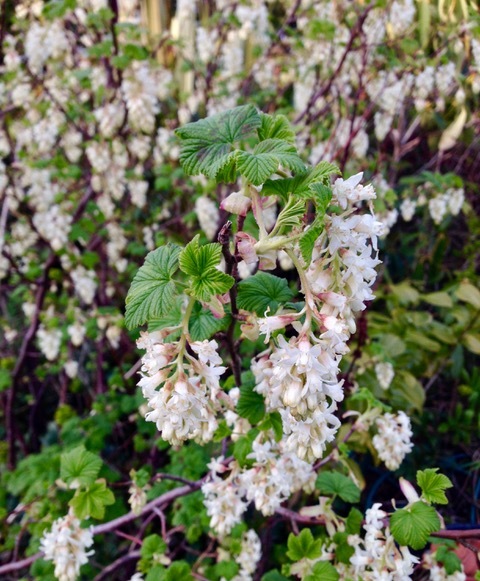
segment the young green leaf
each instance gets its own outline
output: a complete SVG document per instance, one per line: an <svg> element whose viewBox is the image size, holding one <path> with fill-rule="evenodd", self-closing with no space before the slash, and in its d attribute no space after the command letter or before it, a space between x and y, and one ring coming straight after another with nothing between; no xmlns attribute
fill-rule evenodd
<svg viewBox="0 0 480 581"><path fill-rule="evenodd" d="M274 314L281 305L293 298L293 294L286 280L264 272L258 272L258 273L240 282L238 286L237 304L239 308L256 313L263 317L268 307L270 307L270 314Z"/></svg>
<svg viewBox="0 0 480 581"><path fill-rule="evenodd" d="M193 308L189 321L189 328L190 336L193 341L202 341L210 338L217 332L228 329L232 316L228 315L222 318L215 318L211 311L202 307L200 303L196 303Z"/></svg>
<svg viewBox="0 0 480 581"><path fill-rule="evenodd" d="M316 481L316 485L322 494L333 495L337 495L346 502L355 503L360 500L360 490L350 478L338 472L326 471L319 474Z"/></svg>
<svg viewBox="0 0 480 581"><path fill-rule="evenodd" d="M305 262L307 266L311 263L314 246L316 241L322 232L323 231L323 227L314 223L307 229L299 241L299 245L300 251Z"/></svg>
<svg viewBox="0 0 480 581"><path fill-rule="evenodd" d="M105 507L114 503L115 499L113 493L106 486L106 481L102 479L95 482L85 489L77 491L74 497L70 500L69 504L73 509L76 516L81 520L89 517L97 519L103 519L105 511Z"/></svg>
<svg viewBox="0 0 480 581"><path fill-rule="evenodd" d="M434 508L421 501L418 501L406 508L397 510L393 514L390 519L390 527L392 534L397 542L401 545L410 547L415 550L420 550L426 546L430 534L440 529L440 520Z"/></svg>
<svg viewBox="0 0 480 581"><path fill-rule="evenodd" d="M199 240L199 234L184 248L179 257L179 264L180 268L185 274L189 275L190 283L190 289L192 296L201 301L208 301L213 295L226 293L234 283L234 278L218 270L217 267L221 258L221 245L217 243L211 243L200 247Z"/></svg>
<svg viewBox="0 0 480 581"><path fill-rule="evenodd" d="M454 551L455 550L450 549L445 545L440 545L437 549L435 554L436 560L442 564L445 570L448 575L452 575L456 572L462 572L462 561Z"/></svg>
<svg viewBox="0 0 480 581"><path fill-rule="evenodd" d="M309 528L304 528L299 535L290 534L287 543L288 549L287 553L288 558L296 562L304 558L313 559L320 557L322 549L322 543L321 539L314 540L312 533Z"/></svg>
<svg viewBox="0 0 480 581"><path fill-rule="evenodd" d="M69 485L73 483L78 487L78 485L83 485L87 486L91 484L95 481L102 466L102 460L96 455L88 451L82 446L81 446L61 455L60 474L61 479Z"/></svg>
<svg viewBox="0 0 480 581"><path fill-rule="evenodd" d="M315 563L310 574L304 577L304 581L337 581L341 577L333 565L333 564L327 561L319 561Z"/></svg>
<svg viewBox="0 0 480 581"><path fill-rule="evenodd" d="M439 504L448 504L448 500L445 494L446 489L453 487L452 483L448 477L442 474L437 474L438 468L428 469L421 471L417 471L416 477L417 479L417 483L422 491L422 495L428 503Z"/></svg>
<svg viewBox="0 0 480 581"><path fill-rule="evenodd" d="M283 226L281 227L291 229L301 224L305 211L305 200L300 199L300 200L290 197L287 201L286 205L283 207L277 218L277 224Z"/></svg>
<svg viewBox="0 0 480 581"><path fill-rule="evenodd" d="M237 413L242 417L247 419L251 424L255 424L261 421L265 413L265 406L263 397L253 390L253 384L245 384L240 389L240 396L236 408Z"/></svg>
<svg viewBox="0 0 480 581"><path fill-rule="evenodd" d="M262 190L262 195L278 195L284 198L291 194L302 197L306 199L315 199L315 193L311 188L312 184L319 183L328 186L328 180L331 175L336 173L340 173L336 166L327 162L321 162L320 164L292 178L287 178L275 180L267 180L264 184Z"/></svg>
<svg viewBox="0 0 480 581"><path fill-rule="evenodd" d="M290 143L295 143L296 135L288 119L283 115L279 114L272 116L264 113L260 113L261 119L261 125L258 130L258 134L260 141L264 141L268 139L278 139L286 141Z"/></svg>
<svg viewBox="0 0 480 581"><path fill-rule="evenodd" d="M125 325L130 329L149 321L150 318L159 317L168 312L174 305L176 288L172 277L178 268L178 260L181 250L179 246L170 243L151 252L147 256L144 264L138 271L133 280L126 299Z"/></svg>
<svg viewBox="0 0 480 581"><path fill-rule="evenodd" d="M309 190L313 195L313 199L316 209L316 220L323 218L330 203L333 195L332 191L330 187L318 182L310 184Z"/></svg>
<svg viewBox="0 0 480 581"><path fill-rule="evenodd" d="M180 161L186 173L190 175L196 175L203 173L212 178L216 177L218 172L231 160L234 144L248 137L255 135L255 131L261 124L261 118L253 104L234 108L186 125L176 130L176 134L181 140Z"/></svg>
<svg viewBox="0 0 480 581"><path fill-rule="evenodd" d="M268 139L257 144L252 152L240 151L236 152L237 166L238 171L249 181L255 185L263 184L264 181L278 169L279 165L281 165L297 172L304 172L305 166L298 154L294 145L285 141L277 139Z"/></svg>
<svg viewBox="0 0 480 581"><path fill-rule="evenodd" d="M154 565L158 563L160 558L165 555L167 548L166 544L158 534L151 534L143 539L140 551L141 558L139 562L139 570L144 573L148 573Z"/></svg>

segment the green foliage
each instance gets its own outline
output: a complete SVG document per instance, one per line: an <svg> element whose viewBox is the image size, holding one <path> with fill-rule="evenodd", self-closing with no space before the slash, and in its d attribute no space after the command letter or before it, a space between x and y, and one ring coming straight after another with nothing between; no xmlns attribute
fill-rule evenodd
<svg viewBox="0 0 480 581"><path fill-rule="evenodd" d="M341 577L334 567L331 562L325 561L319 561L313 565L311 574L307 575L304 579L307 581L336 581Z"/></svg>
<svg viewBox="0 0 480 581"><path fill-rule="evenodd" d="M256 424L261 421L265 413L265 406L263 397L261 395L254 391L254 384L250 383L246 384L243 384L240 389L240 397L235 411L242 417L247 419L252 424Z"/></svg>
<svg viewBox="0 0 480 581"><path fill-rule="evenodd" d="M138 271L133 280L126 299L125 322L128 328L132 329L148 321L152 318L161 316L168 312L174 305L175 291L175 284L172 277L178 268L178 263L181 250L177 245L169 243L149 253L146 258L144 264Z"/></svg>
<svg viewBox="0 0 480 581"><path fill-rule="evenodd" d="M462 571L462 562L458 555L450 548L444 544L442 544L436 549L435 553L435 557L438 562L442 564L445 570L448 575L452 575L456 572Z"/></svg>
<svg viewBox="0 0 480 581"><path fill-rule="evenodd" d="M247 180L255 185L263 184L264 181L278 169L279 165L283 166L297 172L303 172L305 167L296 150L295 146L289 143L279 139L268 139L261 142L255 146L252 152L240 151L236 154L236 165L238 170Z"/></svg>
<svg viewBox="0 0 480 581"><path fill-rule="evenodd" d="M97 519L104 519L105 507L111 505L115 502L115 498L111 490L107 489L106 482L103 478L93 483L84 489L79 489L75 495L70 501L69 504L73 509L76 516L82 520L89 517Z"/></svg>
<svg viewBox="0 0 480 581"><path fill-rule="evenodd" d="M226 293L234 283L233 277L223 273L217 268L221 259L222 251L221 245L217 243L213 243L201 246L199 242L199 234L184 248L179 257L179 265L181 270L189 276L190 290L191 295L201 301L208 301L213 295Z"/></svg>
<svg viewBox="0 0 480 581"><path fill-rule="evenodd" d="M251 429L245 436L241 436L234 444L233 449L233 455L241 467L247 466L252 464L252 461L246 457L252 452L252 444L259 432L259 429Z"/></svg>
<svg viewBox="0 0 480 581"><path fill-rule="evenodd" d="M445 494L445 490L454 486L448 477L442 474L437 474L438 468L433 469L428 469L421 471L417 471L417 482L422 491L422 497L430 503L437 504L447 504L448 500Z"/></svg>
<svg viewBox="0 0 480 581"><path fill-rule="evenodd" d="M255 107L251 105L245 105L209 117L196 122L187 124L175 131L181 142L180 161L186 173L190 175L196 175L203 173L212 178L216 177L218 172L232 159L235 144L254 135L255 130L261 126L261 118Z"/></svg>
<svg viewBox="0 0 480 581"><path fill-rule="evenodd" d="M360 500L360 490L350 478L338 472L330 471L323 471L317 476L316 485L322 494L339 496L340 498L346 502L355 503Z"/></svg>
<svg viewBox="0 0 480 581"><path fill-rule="evenodd" d="M60 477L69 485L76 487L83 485L88 486L94 483L102 466L102 460L96 455L88 451L82 446L81 446L61 455L61 462Z"/></svg>
<svg viewBox="0 0 480 581"><path fill-rule="evenodd" d="M238 285L238 291L237 304L240 309L254 312L260 316L264 316L268 308L270 309L269 314L274 314L279 308L281 304L291 300L293 297L293 293L289 287L286 280L264 272L258 272L258 273L242 281Z"/></svg>
<svg viewBox="0 0 480 581"><path fill-rule="evenodd" d="M287 555L289 559L295 562L305 558L308 559L315 559L321 556L322 548L322 540L320 539L315 540L309 528L304 528L299 535L290 534L287 543L288 548Z"/></svg>
<svg viewBox="0 0 480 581"><path fill-rule="evenodd" d="M430 534L439 530L441 525L440 520L434 508L421 501L418 501L403 509L396 510L390 518L390 527L392 534L397 542L403 546L408 546L415 550L419 550L424 548L428 541Z"/></svg>
<svg viewBox="0 0 480 581"><path fill-rule="evenodd" d="M196 303L193 308L189 321L189 330L190 336L193 341L201 341L212 338L212 336L220 331L225 331L229 326L231 319L230 314L222 318L216 318L211 311L204 308L198 303Z"/></svg>
<svg viewBox="0 0 480 581"><path fill-rule="evenodd" d="M165 554L167 549L167 546L163 539L157 534L151 534L143 539L142 545L140 551L141 558L138 564L138 568L140 572L147 573L154 567Z"/></svg>

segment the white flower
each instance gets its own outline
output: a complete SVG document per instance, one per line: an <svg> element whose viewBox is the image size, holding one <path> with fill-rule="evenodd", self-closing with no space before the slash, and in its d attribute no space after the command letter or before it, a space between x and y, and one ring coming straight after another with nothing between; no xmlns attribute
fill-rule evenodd
<svg viewBox="0 0 480 581"><path fill-rule="evenodd" d="M251 199L246 196L240 191L231 193L228 197L224 199L220 205L221 208L226 211L237 215L246 216L247 213L251 205Z"/></svg>
<svg viewBox="0 0 480 581"><path fill-rule="evenodd" d="M400 206L400 211L403 219L407 222L411 221L414 215L415 211L417 205L415 201L409 198L405 198L402 202Z"/></svg>
<svg viewBox="0 0 480 581"><path fill-rule="evenodd" d="M195 210L201 228L204 232L209 240L213 240L218 229L219 223L219 211L216 203L206 196L200 196L195 203Z"/></svg>
<svg viewBox="0 0 480 581"><path fill-rule="evenodd" d="M380 362L375 365L375 372L379 383L382 389L386 390L390 385L395 375L395 372L392 364L388 362Z"/></svg>
<svg viewBox="0 0 480 581"><path fill-rule="evenodd" d="M59 581L75 581L80 573L80 566L88 562L88 557L92 555L94 551L86 551L93 543L93 528L80 528L80 522L73 514L73 512L69 512L65 517L59 519L54 522L50 531L45 533L41 541L41 549L44 553L44 559L53 561L55 566L54 574Z"/></svg>
<svg viewBox="0 0 480 581"><path fill-rule="evenodd" d="M128 491L129 495L128 503L129 502L131 509L134 514L138 516L141 512L147 501L147 496L146 492L143 488L139 486L133 481Z"/></svg>
<svg viewBox="0 0 480 581"><path fill-rule="evenodd" d="M41 351L50 362L56 359L59 353L61 344L62 332L58 329L47 329L41 324L37 332L37 336L39 347Z"/></svg>
<svg viewBox="0 0 480 581"><path fill-rule="evenodd" d="M445 196L448 201L448 207L451 214L455 216L458 215L463 205L465 197L463 187L458 189L450 189L446 191Z"/></svg>
<svg viewBox="0 0 480 581"><path fill-rule="evenodd" d="M447 201L443 195L439 195L434 198L429 200L428 205L429 211L432 218L435 224L440 224L447 213Z"/></svg>
<svg viewBox="0 0 480 581"><path fill-rule="evenodd" d="M388 412L376 419L376 425L378 429L378 434L374 436L372 442L379 455L380 459L383 460L388 469L392 471L398 469L406 454L412 450L413 444L411 441L412 433L410 425L410 418L401 410L396 416Z"/></svg>

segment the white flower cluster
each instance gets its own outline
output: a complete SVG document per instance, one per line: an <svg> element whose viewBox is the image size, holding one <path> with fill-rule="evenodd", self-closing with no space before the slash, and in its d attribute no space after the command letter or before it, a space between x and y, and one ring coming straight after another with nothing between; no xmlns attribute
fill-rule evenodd
<svg viewBox="0 0 480 581"><path fill-rule="evenodd" d="M215 413L220 407L218 396L220 392L219 378L227 369L219 364L223 362L217 352L218 344L214 341L190 342L190 347L197 357L194 357L185 352L183 343L164 343L165 333L159 331L151 333L142 333L136 345L141 349L145 349L146 353L142 359L142 377L138 383L151 409L145 416L146 420L155 422L164 439L175 446L190 438L200 442L207 442L211 440L217 427Z"/></svg>
<svg viewBox="0 0 480 581"><path fill-rule="evenodd" d="M373 439L373 444L381 459L385 464L389 470L395 470L399 468L404 458L413 448L413 443L411 442L412 432L409 418L403 411L399 411L396 415L389 413L384 414L376 419L376 425L378 432Z"/></svg>
<svg viewBox="0 0 480 581"><path fill-rule="evenodd" d="M340 425L338 418L334 415L338 404L343 398L342 382L338 380L339 365L342 355L349 351L346 343L356 328L354 315L365 308L365 302L374 298L371 289L376 276L375 268L379 263L377 257L377 237L382 231L382 226L372 214L361 214L358 207L361 202L372 200L375 196L373 186L360 186L361 173L346 180L338 179L333 186L334 201L344 210L343 214L327 218L325 231L316 242L311 265L306 272L302 287L306 300L306 321L299 334L288 341L281 334L269 355L265 355L251 366L256 380L256 391L264 396L268 410L281 412L286 450L293 451L302 459L311 461L322 456L327 443L333 440ZM292 322L288 315L260 319L260 330L269 337L270 332ZM310 330L312 319L318 324L319 337Z"/></svg>
<svg viewBox="0 0 480 581"><path fill-rule="evenodd" d="M195 203L195 211L201 228L204 232L209 240L213 240L218 229L219 225L219 210L217 204L212 200L206 196L200 196Z"/></svg>
<svg viewBox="0 0 480 581"><path fill-rule="evenodd" d="M241 543L241 553L235 557L235 560L240 567L239 573L234 577L232 581L252 581L257 565L260 560L262 555L261 548L261 542L255 530L249 529L243 536Z"/></svg>
<svg viewBox="0 0 480 581"><path fill-rule="evenodd" d="M395 372L392 364L388 362L380 362L375 365L375 371L378 382L382 388L382 389L387 390L389 387L395 375Z"/></svg>
<svg viewBox="0 0 480 581"><path fill-rule="evenodd" d="M240 522L249 502L253 502L256 508L265 515L271 515L295 492L302 490L312 492L315 485L316 474L310 464L298 458L297 454L287 451L283 443L275 444L273 438L262 443L259 435L253 444L253 452L247 457L254 461L252 468L242 469L235 460L226 466L223 462L223 457L212 461L209 465L212 477L202 486L207 513L211 518L210 526L220 534L228 534L234 526ZM228 477L221 477L228 471Z"/></svg>
<svg viewBox="0 0 480 581"><path fill-rule="evenodd" d="M458 215L464 202L464 192L463 188L456 189L450 188L444 194L440 194L429 200L428 207L430 215L435 224L440 224L445 217L449 214L454 216Z"/></svg>
<svg viewBox="0 0 480 581"><path fill-rule="evenodd" d="M393 537L383 521L387 517L387 513L381 509L381 504L377 503L366 511L364 529L366 535L363 539L358 535L349 535L348 542L356 550L350 561L354 570L355 578L364 581L377 581L381 579L392 581L410 581L414 566L420 560L410 553L407 547L397 547Z"/></svg>
<svg viewBox="0 0 480 581"><path fill-rule="evenodd" d="M88 562L88 558L95 552L92 550L87 552L87 550L93 543L92 527L86 528L81 528L79 520L74 516L72 510L64 517L59 519L54 522L50 531L46 532L41 540L40 548L44 553L44 558L54 562L55 568L54 574L58 581L75 581L78 577L80 573L80 567L84 564Z"/></svg>
<svg viewBox="0 0 480 581"><path fill-rule="evenodd" d="M417 208L421 207L428 203L428 210L431 217L435 224L440 224L447 215L457 216L462 209L465 199L464 188L448 188L444 193L440 193L429 198L428 202L424 193L420 194L417 199L405 198L400 205L400 211L403 219L407 222L411 221Z"/></svg>

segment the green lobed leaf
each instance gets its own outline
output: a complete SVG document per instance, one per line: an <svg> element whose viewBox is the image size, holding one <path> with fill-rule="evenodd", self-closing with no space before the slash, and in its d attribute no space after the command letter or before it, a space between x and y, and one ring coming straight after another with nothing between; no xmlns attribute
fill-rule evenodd
<svg viewBox="0 0 480 581"><path fill-rule="evenodd" d="M333 540L336 546L335 551L335 558L337 562L346 564L350 564L350 559L356 550L348 543L349 533L345 532L338 532L333 536Z"/></svg>
<svg viewBox="0 0 480 581"><path fill-rule="evenodd" d="M212 178L216 177L218 172L232 160L233 145L243 139L255 135L255 130L261 126L261 116L253 105L247 105L234 108L195 122L189 123L175 131L181 142L180 161L186 173L192 175L203 173Z"/></svg>
<svg viewBox="0 0 480 581"><path fill-rule="evenodd" d="M348 534L360 534L361 527L363 520L363 514L359 510L354 507L352 507L347 517L345 524L345 529Z"/></svg>
<svg viewBox="0 0 480 581"><path fill-rule="evenodd" d="M452 575L456 572L462 572L462 562L458 555L453 550L448 548L446 545L442 544L436 549L435 556L436 560L442 564L445 570L448 575Z"/></svg>
<svg viewBox="0 0 480 581"><path fill-rule="evenodd" d="M295 143L296 135L288 119L283 115L279 114L272 116L264 113L260 113L261 121L261 125L258 130L259 139L262 141L269 139L280 139L291 143Z"/></svg>
<svg viewBox="0 0 480 581"><path fill-rule="evenodd" d="M274 433L275 441L279 442L282 438L283 434L283 425L280 413L276 411L267 414L259 426L258 426L260 430L265 431L272 429Z"/></svg>
<svg viewBox="0 0 480 581"><path fill-rule="evenodd" d="M91 484L95 481L102 466L102 460L96 455L86 450L82 445L72 450L61 455L60 468L60 478L69 485L74 483L87 486Z"/></svg>
<svg viewBox="0 0 480 581"><path fill-rule="evenodd" d="M361 491L349 477L338 472L330 471L326 471L319 474L316 481L316 485L322 494L333 495L337 495L346 502L354 503L359 502Z"/></svg>
<svg viewBox="0 0 480 581"><path fill-rule="evenodd" d="M421 488L423 497L430 503L439 504L448 504L448 500L445 494L445 490L454 486L448 477L442 474L438 474L438 468L430 468L428 469L417 471L416 477L418 486Z"/></svg>
<svg viewBox="0 0 480 581"><path fill-rule="evenodd" d="M261 581L288 581L288 578L283 575L276 569L268 572L264 575L262 577Z"/></svg>
<svg viewBox="0 0 480 581"><path fill-rule="evenodd" d="M390 518L390 526L391 532L397 542L403 546L408 546L415 550L423 549L427 543L430 534L440 529L440 520L434 508L421 501L419 501L406 508L396 510Z"/></svg>
<svg viewBox="0 0 480 581"><path fill-rule="evenodd" d="M261 421L265 414L265 406L263 396L253 390L254 386L253 384L243 384L240 389L240 396L236 408L237 413L242 417L248 420L252 424L256 424Z"/></svg>
<svg viewBox="0 0 480 581"><path fill-rule="evenodd" d="M194 239L190 242L180 254L179 259L180 270L189 276L191 294L200 301L208 301L213 295L226 293L235 282L233 278L217 269L222 253L221 245L217 243L212 243L201 246L199 242L200 236L196 235Z"/></svg>
<svg viewBox="0 0 480 581"><path fill-rule="evenodd" d="M275 180L267 180L264 184L262 190L262 195L278 195L285 198L288 194L292 194L303 197L306 199L315 199L315 192L311 185L317 183L327 185L330 176L336 173L340 173L338 167L327 162L321 162L316 166L294 177Z"/></svg>
<svg viewBox="0 0 480 581"><path fill-rule="evenodd" d="M259 432L259 429L251 429L246 435L239 438L235 443L233 449L233 455L241 467L247 466L248 464L252 464L251 460L246 458L252 451L252 444Z"/></svg>
<svg viewBox="0 0 480 581"><path fill-rule="evenodd" d="M202 307L200 303L196 303L189 320L189 330L190 336L193 341L202 341L211 338L214 334L227 329L231 320L231 316L227 315L222 318L215 318L211 311Z"/></svg>
<svg viewBox="0 0 480 581"><path fill-rule="evenodd" d="M141 558L140 565L141 563L141 569L146 572L147 568L151 566L156 556L164 555L167 549L167 546L164 540L157 534L151 534L143 539L142 545L140 550Z"/></svg>
<svg viewBox="0 0 480 581"><path fill-rule="evenodd" d="M316 220L318 221L323 218L330 203L333 195L333 193L330 187L323 184L324 183L315 182L310 185L309 189L313 194L313 200L315 204L316 208Z"/></svg>
<svg viewBox="0 0 480 581"><path fill-rule="evenodd" d="M312 224L305 232L299 241L299 247L303 258L305 262L307 267L310 265L312 259L312 255L315 244L316 241L322 232L324 227L318 225Z"/></svg>
<svg viewBox="0 0 480 581"><path fill-rule="evenodd" d="M76 516L81 520L89 517L97 519L104 519L105 507L114 503L115 499L112 491L107 488L105 479L101 479L89 486L84 490L79 490L74 497L70 500L69 504L73 509Z"/></svg>
<svg viewBox="0 0 480 581"><path fill-rule="evenodd" d="M305 200L297 200L291 196L287 201L286 205L282 209L279 214L277 218L277 224L282 226L282 228L288 228L290 229L300 225L302 223L302 219L305 213Z"/></svg>
<svg viewBox="0 0 480 581"><path fill-rule="evenodd" d="M312 573L304 577L304 581L337 581L341 577L333 565L333 564L327 561L319 561L315 563L312 569Z"/></svg>
<svg viewBox="0 0 480 581"><path fill-rule="evenodd" d="M256 145L252 152L240 151L236 152L237 167L238 171L249 181L255 185L263 184L264 181L278 169L279 165L281 165L297 172L304 172L305 166L298 154L295 145L279 139L268 139Z"/></svg>
<svg viewBox="0 0 480 581"><path fill-rule="evenodd" d="M306 528L301 531L299 535L290 534L287 543L288 549L287 553L288 558L295 562L296 562L304 558L313 559L320 557L322 550L322 541L319 539L315 540L310 529Z"/></svg>
<svg viewBox="0 0 480 581"><path fill-rule="evenodd" d="M239 308L247 311L254 312L260 316L264 316L268 307L270 307L270 315L275 313L281 305L293 298L293 293L289 287L286 279L280 278L265 272L259 272L254 275L242 281L238 285L237 304Z"/></svg>
<svg viewBox="0 0 480 581"><path fill-rule="evenodd" d="M129 330L146 322L152 318L161 316L168 312L174 305L176 287L172 277L178 268L178 261L181 250L180 246L170 243L150 252L147 256L144 264L137 272L130 287L126 300L125 324Z"/></svg>

